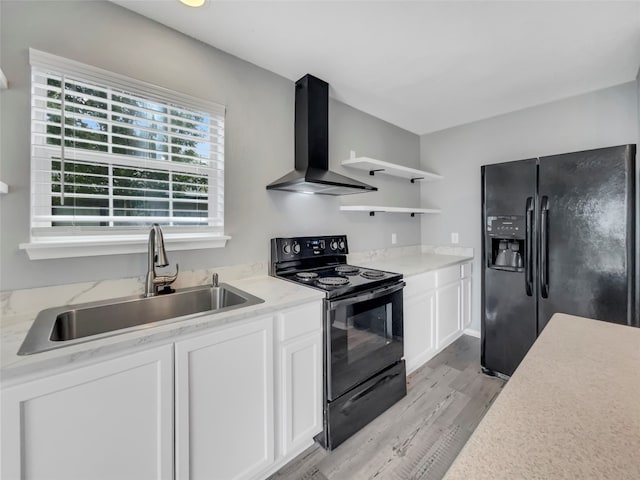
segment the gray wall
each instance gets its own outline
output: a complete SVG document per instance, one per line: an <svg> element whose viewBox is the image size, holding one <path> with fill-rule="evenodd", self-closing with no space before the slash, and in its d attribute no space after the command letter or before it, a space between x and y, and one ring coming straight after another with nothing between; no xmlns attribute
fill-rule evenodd
<svg viewBox="0 0 640 480"><path fill-rule="evenodd" d="M426 244L450 244L450 232L459 232L460 244L475 248L472 329L480 330L480 278L479 274L481 239L481 188L480 169L481 165L621 144L636 143L638 139L638 94L636 81L625 84L465 125L421 136L421 167L442 174L446 178L441 182L425 184L421 187L421 201L424 206L436 206L442 208L442 214L422 217L422 241Z"/></svg>
<svg viewBox="0 0 640 480"><path fill-rule="evenodd" d="M275 236L343 233L349 235L352 251L389 247L391 233L397 233L398 245L420 244L419 219L403 216L379 215L371 218L365 214L338 212L342 202L407 206L420 204L419 188L407 189L404 182L382 177L371 178L363 172L343 169L339 164L354 149L358 154L414 167L419 166L420 138L415 135L335 101L330 102L330 162L333 170L362 179L380 187L380 191L349 197L312 196L280 192L267 192L264 186L293 169L293 82L206 45L108 2L4 1L0 3L0 59L2 68L10 82L10 89L1 93L0 178L10 185L11 193L0 200L0 290L6 290L75 282L142 275L146 269L144 254L31 261L17 245L29 240L29 115L29 81L28 48L32 47L226 105L225 221L227 234L233 237L226 248L171 253L170 258L185 270L268 260L268 239Z"/></svg>

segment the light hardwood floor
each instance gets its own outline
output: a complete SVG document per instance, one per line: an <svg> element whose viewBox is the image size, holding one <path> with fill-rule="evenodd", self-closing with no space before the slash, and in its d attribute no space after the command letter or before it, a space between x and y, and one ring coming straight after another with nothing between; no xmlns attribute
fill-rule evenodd
<svg viewBox="0 0 640 480"><path fill-rule="evenodd" d="M464 335L422 367L408 377L408 395L332 452L327 452L317 445L312 446L269 479L273 480L438 480L442 477L482 418L505 383L501 380L483 375L480 371L480 339Z"/></svg>

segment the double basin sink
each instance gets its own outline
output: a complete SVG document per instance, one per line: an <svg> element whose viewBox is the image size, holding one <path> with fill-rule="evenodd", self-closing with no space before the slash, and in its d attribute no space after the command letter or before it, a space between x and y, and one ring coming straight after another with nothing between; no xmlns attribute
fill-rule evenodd
<svg viewBox="0 0 640 480"><path fill-rule="evenodd" d="M39 313L19 350L17 355L28 355L128 332L156 326L160 322L168 323L183 320L186 315L219 313L262 303L264 300L229 285L223 283L217 286L197 287L178 290L173 293L149 297L135 296L47 309Z"/></svg>

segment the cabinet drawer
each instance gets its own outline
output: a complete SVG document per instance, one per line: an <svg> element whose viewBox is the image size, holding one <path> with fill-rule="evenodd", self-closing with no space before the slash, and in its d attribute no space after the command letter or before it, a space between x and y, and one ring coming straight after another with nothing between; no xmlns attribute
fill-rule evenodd
<svg viewBox="0 0 640 480"><path fill-rule="evenodd" d="M460 274L461 278L471 277L472 273L472 263L470 262L460 265Z"/></svg>
<svg viewBox="0 0 640 480"><path fill-rule="evenodd" d="M322 302L318 301L310 304L306 304L288 309L277 314L278 340L284 341L318 330L322 328Z"/></svg>
<svg viewBox="0 0 640 480"><path fill-rule="evenodd" d="M449 267L444 268L437 271L437 285L438 287L446 285L454 282L460 280L461 276L460 265L454 265Z"/></svg>
<svg viewBox="0 0 640 480"><path fill-rule="evenodd" d="M433 290L436 286L436 272L433 271L405 278L406 284L404 291L404 296L407 297L423 293L429 290Z"/></svg>

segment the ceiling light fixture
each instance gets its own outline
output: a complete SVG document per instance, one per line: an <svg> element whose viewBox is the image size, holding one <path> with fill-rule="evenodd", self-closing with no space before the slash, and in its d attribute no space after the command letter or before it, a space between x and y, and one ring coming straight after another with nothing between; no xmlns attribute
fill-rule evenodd
<svg viewBox="0 0 640 480"><path fill-rule="evenodd" d="M206 0L180 0L180 2L190 7L199 7L203 6Z"/></svg>

